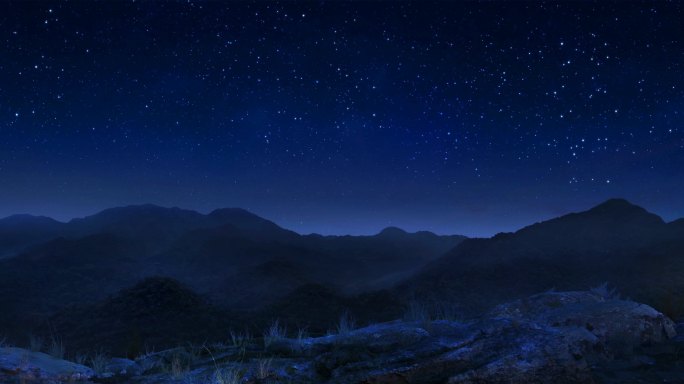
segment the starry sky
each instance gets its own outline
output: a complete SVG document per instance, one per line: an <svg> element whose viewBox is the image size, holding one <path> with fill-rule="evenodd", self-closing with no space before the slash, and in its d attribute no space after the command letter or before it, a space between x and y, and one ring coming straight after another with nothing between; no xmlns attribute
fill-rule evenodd
<svg viewBox="0 0 684 384"><path fill-rule="evenodd" d="M631 3L602 1L593 3L263 2L206 3L196 2L78 2L50 3L14 1L0 3L0 217L19 212L53 216L61 220L87 215L108 207L144 203L175 206L207 212L220 207L243 207L300 233L367 234L393 224L406 229L487 236L597 204L610 197L624 197L670 220L684 216L684 27L681 3Z"/></svg>

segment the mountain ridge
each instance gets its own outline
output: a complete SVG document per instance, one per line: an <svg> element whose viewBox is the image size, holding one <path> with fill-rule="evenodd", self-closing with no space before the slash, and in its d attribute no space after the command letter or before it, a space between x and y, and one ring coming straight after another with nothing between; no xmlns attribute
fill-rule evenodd
<svg viewBox="0 0 684 384"><path fill-rule="evenodd" d="M18 237L7 231L0 234L0 262L0 329L14 327L29 328L63 306L98 302L142 279L152 276L161 276L174 279L225 308L256 310L283 297L305 284L325 284L334 287L342 293L357 293L374 287L387 288L396 281L395 276L406 276L453 247L463 239L458 236L417 235L401 232L399 236L349 236L327 237L305 236L283 228L271 221L239 208L218 209L206 214L178 208L166 208L148 204L113 208L82 218L58 225L58 230L38 236ZM37 220L24 217L29 223ZM21 232L31 234L31 229Z"/></svg>
<svg viewBox="0 0 684 384"><path fill-rule="evenodd" d="M23 222L29 223L49 222L64 226L70 226L92 224L99 222L110 224L122 221L135 219L155 213L165 217L186 215L198 219L204 219L216 226L234 224L239 218L248 221L253 225L258 223L266 227L286 229L276 223L243 208L237 207L229 207L217 208L205 214L195 210L182 208L175 206L168 207L150 203L117 206L103 209L92 214L61 221L45 215L21 214L12 214L0 219L0 226ZM326 235L315 233L302 234L295 232L300 235L305 236L338 237L348 236L357 237L366 236L420 234L435 234L431 231L421 230L414 232L410 232L395 226L387 226L375 234L359 235L338 234ZM452 235L436 235L440 236L454 236Z"/></svg>
<svg viewBox="0 0 684 384"><path fill-rule="evenodd" d="M282 320L294 326L308 324L321 333L346 308L357 311L357 320L383 321L402 314L403 307L417 300L438 313L444 302L464 317L478 314L503 301L513 300L551 289L582 290L608 281L629 296L668 311L674 316L683 312L673 305L684 291L681 275L684 271L684 219L665 224L661 218L623 199L612 199L580 212L572 213L488 238L466 239L457 235L441 236L425 231L410 233L392 226L370 236L336 236L300 235L240 208L217 209L206 215L192 211L148 205L109 210L79 225L64 236L37 242L15 256L0 261L0 327L13 335L25 335L37 321L47 321L55 312L72 305L95 305L153 275L173 280L207 300L218 309L254 313L261 322L282 315ZM34 218L21 216L13 220L33 222ZM313 314L306 305L313 303L319 307Z"/></svg>
<svg viewBox="0 0 684 384"><path fill-rule="evenodd" d="M684 284L676 283L675 274L684 264L676 255L684 254L684 225L666 223L658 216L624 199L611 199L584 211L572 213L530 225L515 232L501 233L487 239L466 239L449 252L427 264L418 274L400 284L397 289L405 295L416 294L460 297L468 311L478 312L497 302L524 296L527 292L541 292L552 288L565 289L584 289L609 281L622 289L632 297L651 303L666 301L663 292L684 290ZM669 269L661 271L662 265L669 265ZM659 271L657 278L650 274Z"/></svg>

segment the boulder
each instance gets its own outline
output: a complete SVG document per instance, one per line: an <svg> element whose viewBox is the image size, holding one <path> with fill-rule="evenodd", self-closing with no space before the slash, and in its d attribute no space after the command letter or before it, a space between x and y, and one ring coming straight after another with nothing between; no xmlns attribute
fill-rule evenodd
<svg viewBox="0 0 684 384"><path fill-rule="evenodd" d="M88 367L56 358L41 352L34 352L19 348L6 347L8 348L0 348L0 382L9 382L13 380L17 382L52 384L53 383L75 382L84 381L93 376L94 372Z"/></svg>

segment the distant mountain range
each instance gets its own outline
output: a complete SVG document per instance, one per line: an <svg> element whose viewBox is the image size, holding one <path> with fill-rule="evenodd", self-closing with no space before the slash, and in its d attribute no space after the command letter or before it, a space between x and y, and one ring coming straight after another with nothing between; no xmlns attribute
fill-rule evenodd
<svg viewBox="0 0 684 384"><path fill-rule="evenodd" d="M256 310L273 304L303 286L320 286L340 294L355 294L370 290L388 288L454 247L463 240L464 236L438 236L429 232L409 233L393 228L372 236L341 236L299 235L242 209L220 209L205 215L193 211L148 205L108 209L92 216L61 223L48 218L19 215L0 220L0 298L0 333L18 333L43 321L66 307L96 303L149 277L160 276L173 278L203 296L217 306L234 310Z"/></svg>
<svg viewBox="0 0 684 384"><path fill-rule="evenodd" d="M348 311L360 322L381 321L399 317L416 303L427 310L448 307L463 317L478 315L497 304L551 289L567 290L584 289L608 282L626 296L650 304L674 318L684 315L684 218L668 223L644 209L621 199L612 199L586 211L570 214L486 239L467 239L462 236L440 236L427 232L408 233L398 228L388 228L373 236L337 236L299 235L242 209L221 209L205 215L192 211L148 205L109 209L92 216L61 223L45 217L13 216L0 220L0 334L22 339L30 331L58 333L75 346L89 346L94 336L107 347L122 349L113 340L127 339L126 351L140 339L166 346L179 338L164 339L164 334L184 335L188 338L205 339L227 327L261 329L277 318L289 326L321 333L333 326L341 314ZM186 332L187 324L195 324L204 331ZM153 322L160 332L148 332L146 327ZM150 300L160 305L148 309Z"/></svg>

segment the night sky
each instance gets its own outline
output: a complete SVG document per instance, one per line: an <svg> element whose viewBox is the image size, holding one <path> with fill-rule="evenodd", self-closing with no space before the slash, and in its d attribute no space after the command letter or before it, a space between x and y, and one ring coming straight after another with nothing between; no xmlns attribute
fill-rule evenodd
<svg viewBox="0 0 684 384"><path fill-rule="evenodd" d="M45 214L61 220L87 215L112 206L146 203L208 211L221 207L243 207L300 233L374 233L386 226L483 236L510 230L571 211L582 210L611 197L624 197L670 220L684 216L684 15L680 3L407 3L393 2L251 3L71 2L67 3L3 2L0 6L0 217L15 213Z"/></svg>

